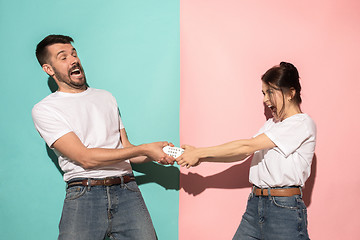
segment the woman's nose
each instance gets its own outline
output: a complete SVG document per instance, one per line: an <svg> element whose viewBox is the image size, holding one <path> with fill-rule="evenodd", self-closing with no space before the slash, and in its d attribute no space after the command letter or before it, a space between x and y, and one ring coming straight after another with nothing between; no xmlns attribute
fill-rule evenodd
<svg viewBox="0 0 360 240"><path fill-rule="evenodd" d="M268 100L268 98L266 94L265 94L263 98L263 101L265 104Z"/></svg>

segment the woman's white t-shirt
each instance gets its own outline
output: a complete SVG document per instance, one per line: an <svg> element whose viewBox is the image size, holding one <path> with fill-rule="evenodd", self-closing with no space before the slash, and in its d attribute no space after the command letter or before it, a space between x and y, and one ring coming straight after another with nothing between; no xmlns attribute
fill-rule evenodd
<svg viewBox="0 0 360 240"><path fill-rule="evenodd" d="M301 113L289 117L282 121L276 122L271 118L265 123L256 136L264 133L276 146L271 149L266 149L260 150L254 153L250 168L249 181L253 184L262 188L292 186L303 186L310 175L311 171L311 165L315 150L316 136L316 126L313 120L306 114Z"/></svg>

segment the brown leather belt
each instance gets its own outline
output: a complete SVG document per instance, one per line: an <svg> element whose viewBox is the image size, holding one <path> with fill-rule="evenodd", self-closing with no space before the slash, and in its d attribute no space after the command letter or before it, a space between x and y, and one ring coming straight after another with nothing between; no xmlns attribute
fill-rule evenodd
<svg viewBox="0 0 360 240"><path fill-rule="evenodd" d="M300 187L282 188L275 189L269 188L271 189L266 188L262 189L263 188L254 187L253 193L257 196L269 196L269 190L271 196L284 197L290 197L296 195L301 195L301 192Z"/></svg>
<svg viewBox="0 0 360 240"><path fill-rule="evenodd" d="M135 177L133 176L126 176L128 175L120 177L116 177L101 179L89 179L91 180L86 179L78 181L69 182L67 185L67 187L78 186L107 186L118 185L123 183L127 183L135 180Z"/></svg>

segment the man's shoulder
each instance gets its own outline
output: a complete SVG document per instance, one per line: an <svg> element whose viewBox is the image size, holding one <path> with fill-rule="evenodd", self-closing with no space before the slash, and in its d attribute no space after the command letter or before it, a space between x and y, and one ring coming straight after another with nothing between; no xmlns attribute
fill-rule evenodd
<svg viewBox="0 0 360 240"><path fill-rule="evenodd" d="M94 93L105 94L111 95L113 94L108 91L103 89L92 88L89 88L90 91Z"/></svg>
<svg viewBox="0 0 360 240"><path fill-rule="evenodd" d="M40 108L47 105L53 101L54 100L54 96L56 92L55 92L53 93L52 93L47 96L40 101L34 105L33 110L36 109Z"/></svg>
<svg viewBox="0 0 360 240"><path fill-rule="evenodd" d="M116 102L116 100L114 96L111 92L108 91L103 89L89 88L90 92L89 96L90 95L92 98L96 97L94 98L101 99L105 99L109 100L110 99Z"/></svg>

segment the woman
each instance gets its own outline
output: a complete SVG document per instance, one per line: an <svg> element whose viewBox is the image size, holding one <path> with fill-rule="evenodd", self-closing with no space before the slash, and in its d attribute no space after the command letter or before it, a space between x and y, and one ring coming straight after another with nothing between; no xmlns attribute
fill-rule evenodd
<svg viewBox="0 0 360 240"><path fill-rule="evenodd" d="M316 135L316 126L312 119L300 110L301 98L300 93L301 89L298 72L295 66L290 63L283 62L269 69L262 77L262 90L264 97L263 102L271 111L273 117L269 119L253 138L234 141L213 147L197 148L187 145L182 146L186 151L176 159L179 165L189 168L203 162L228 162L239 161L253 155L249 176L249 180L253 185L253 190L249 197L247 208L233 239L292 239L309 239L307 229L307 216L306 207L302 199L302 189L311 172L311 165L315 149Z"/></svg>

